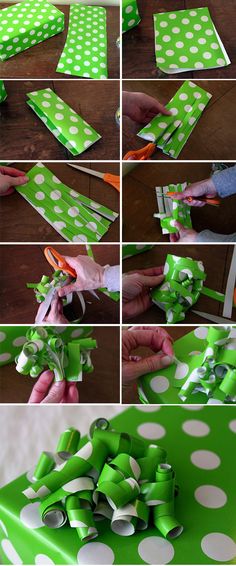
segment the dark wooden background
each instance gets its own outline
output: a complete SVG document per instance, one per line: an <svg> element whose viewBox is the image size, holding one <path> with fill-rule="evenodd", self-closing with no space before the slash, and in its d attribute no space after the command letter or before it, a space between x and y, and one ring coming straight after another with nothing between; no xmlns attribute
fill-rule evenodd
<svg viewBox="0 0 236 566"><path fill-rule="evenodd" d="M224 68L200 71L186 72L180 73L174 76L184 78L235 78L236 74L236 13L235 0L192 0L158 0L147 0L138 0L138 3L142 20L138 26L123 34L123 78L157 78L161 76L165 78L173 77L173 75L165 75L156 67L155 56L153 14L194 8L208 7L217 30L224 45L231 61L231 65Z"/></svg>
<svg viewBox="0 0 236 566"><path fill-rule="evenodd" d="M57 242L62 242L65 240L51 226L20 194L16 192L9 197L0 199L0 240L6 242L22 242L26 241L31 242L48 242L52 241ZM69 166L65 163L44 163L59 179L73 189L119 213L119 194L117 190L97 177L84 173ZM119 163L87 163L79 162L78 164L97 171L119 175ZM111 224L108 231L102 239L102 241L110 242L119 241L119 218ZM15 163L14 166L23 171L28 171L36 164L32 163Z"/></svg>

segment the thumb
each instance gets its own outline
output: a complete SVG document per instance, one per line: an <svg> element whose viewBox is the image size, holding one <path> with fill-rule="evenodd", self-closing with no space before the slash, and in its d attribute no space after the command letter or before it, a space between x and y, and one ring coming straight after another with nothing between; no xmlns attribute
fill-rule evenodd
<svg viewBox="0 0 236 566"><path fill-rule="evenodd" d="M11 186L18 186L26 184L29 180L28 177L25 176L15 177L8 176L8 180Z"/></svg>
<svg viewBox="0 0 236 566"><path fill-rule="evenodd" d="M63 381L54 382L51 387L47 396L42 400L41 404L50 403L60 403L63 397L65 390L66 384L66 380L61 380Z"/></svg>
<svg viewBox="0 0 236 566"><path fill-rule="evenodd" d="M177 228L180 238L184 236L186 234L187 230L180 222L176 221L175 220L174 225Z"/></svg>
<svg viewBox="0 0 236 566"><path fill-rule="evenodd" d="M58 290L58 296L61 298L66 296L71 293L76 292L78 289L79 291L79 285L75 282L70 284L69 284L62 287Z"/></svg>
<svg viewBox="0 0 236 566"><path fill-rule="evenodd" d="M129 362L126 373L126 381L132 381L150 372L154 372L167 367L174 361L170 356L165 355L159 356L161 355L153 355L146 358L144 358L139 361L133 362Z"/></svg>
<svg viewBox="0 0 236 566"><path fill-rule="evenodd" d="M147 287L148 287L152 288L161 284L164 279L165 276L164 275L152 276L144 275L140 275L140 277L139 279L142 284Z"/></svg>

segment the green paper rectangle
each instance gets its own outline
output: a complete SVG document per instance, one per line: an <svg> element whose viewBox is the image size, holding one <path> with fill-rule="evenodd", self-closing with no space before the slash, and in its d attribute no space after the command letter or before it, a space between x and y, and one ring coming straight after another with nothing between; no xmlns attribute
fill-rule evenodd
<svg viewBox="0 0 236 566"><path fill-rule="evenodd" d="M129 31L131 29L139 24L141 20L138 7L137 0L122 0L122 33Z"/></svg>
<svg viewBox="0 0 236 566"><path fill-rule="evenodd" d="M165 193L172 192L183 192L186 187L187 187L187 183L180 183L176 184L171 184L167 186L163 187L156 187L156 194L159 212L158 214L154 214L154 216L160 218L160 223L162 230L163 234L177 233L178 231L174 224L175 220L179 222L186 228L192 228L191 215L191 207L183 202L170 197L165 197Z"/></svg>
<svg viewBox="0 0 236 566"><path fill-rule="evenodd" d="M155 246L154 245L134 244L123 244L122 247L122 258L123 260L138 254L141 253L142 253L151 249Z"/></svg>
<svg viewBox="0 0 236 566"><path fill-rule="evenodd" d="M5 101L7 97L7 93L5 88L4 81L2 80L0 80L0 103L4 102Z"/></svg>
<svg viewBox="0 0 236 566"><path fill-rule="evenodd" d="M107 41L106 18L106 8L97 6L86 6L74 5L70 7L70 15L68 32L66 42L57 67L56 71L64 74L96 79L107 79L108 75L107 62Z"/></svg>
<svg viewBox="0 0 236 566"><path fill-rule="evenodd" d="M75 156L79 155L101 138L101 136L78 114L72 109L58 96L49 88L33 92L27 94L30 100L27 103L56 138Z"/></svg>
<svg viewBox="0 0 236 566"><path fill-rule="evenodd" d="M5 8L0 11L0 61L4 61L17 54L63 31L64 29L64 14L53 5L45 0L25 0L22 2Z"/></svg>

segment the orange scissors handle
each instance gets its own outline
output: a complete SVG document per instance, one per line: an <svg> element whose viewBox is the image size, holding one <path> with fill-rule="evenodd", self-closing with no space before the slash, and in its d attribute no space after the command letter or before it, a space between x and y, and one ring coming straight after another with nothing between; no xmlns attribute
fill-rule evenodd
<svg viewBox="0 0 236 566"><path fill-rule="evenodd" d="M74 278L76 277L76 273L74 269L70 267L68 263L66 262L64 257L59 254L53 247L49 246L47 246L44 250L44 254L47 260L50 264L55 270L61 269L62 271L67 273Z"/></svg>
<svg viewBox="0 0 236 566"><path fill-rule="evenodd" d="M105 173L103 179L106 182L111 185L118 191L120 191L120 178L118 175L108 174L110 173Z"/></svg>
<svg viewBox="0 0 236 566"><path fill-rule="evenodd" d="M145 146L145 147L138 150L132 150L126 153L124 157L123 156L123 160L130 160L128 159L135 160L146 160L151 156L152 156L154 152L156 149L156 144L154 143L150 143Z"/></svg>
<svg viewBox="0 0 236 566"><path fill-rule="evenodd" d="M198 200L207 204L215 206L219 206L220 204L220 200L218 199L203 197L193 197L189 196L191 197L186 197L186 200L190 203L194 200ZM168 192L163 196L169 196L167 197L175 198L175 196L181 194L177 192Z"/></svg>

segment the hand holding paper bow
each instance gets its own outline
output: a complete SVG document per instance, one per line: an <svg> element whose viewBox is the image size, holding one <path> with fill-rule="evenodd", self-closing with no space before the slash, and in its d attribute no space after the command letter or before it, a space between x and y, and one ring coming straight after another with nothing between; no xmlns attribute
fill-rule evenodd
<svg viewBox="0 0 236 566"><path fill-rule="evenodd" d="M28 182L28 178L25 173L17 169L9 167L1 166L0 169L0 196L7 196L13 193L14 191L14 187L20 186L25 184Z"/></svg>
<svg viewBox="0 0 236 566"><path fill-rule="evenodd" d="M79 255L76 257L65 256L66 261L76 272L77 277L75 282L69 284L62 287L58 292L59 297L63 297L73 292L87 290L93 290L98 289L105 286L104 281L104 272L105 268L101 266L97 263L90 257L83 255Z"/></svg>
<svg viewBox="0 0 236 566"><path fill-rule="evenodd" d="M54 373L49 370L45 370L40 376L33 388L28 402L30 404L34 404L38 403L43 404L49 403L53 404L64 403L79 403L79 395L76 383L71 383L64 380L56 382L54 380Z"/></svg>
<svg viewBox="0 0 236 566"><path fill-rule="evenodd" d="M47 315L42 322L43 322L51 324L68 324L69 321L66 318L63 313L63 303L61 299L56 295L51 304L50 309ZM37 314L36 317L37 319Z"/></svg>
<svg viewBox="0 0 236 566"><path fill-rule="evenodd" d="M122 375L124 384L128 383L149 372L155 371L169 366L172 362L173 353L172 338L162 327L148 327L134 327L122 332ZM151 349L155 354L142 358L139 356L133 356L131 352L140 346L144 346Z"/></svg>
<svg viewBox="0 0 236 566"><path fill-rule="evenodd" d="M150 308L152 304L152 301L150 295L150 290L161 283L164 278L163 271L163 267L156 267L123 274L122 288L123 306L123 315L124 319L128 319L137 316Z"/></svg>

